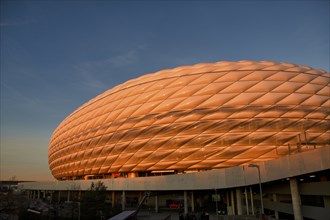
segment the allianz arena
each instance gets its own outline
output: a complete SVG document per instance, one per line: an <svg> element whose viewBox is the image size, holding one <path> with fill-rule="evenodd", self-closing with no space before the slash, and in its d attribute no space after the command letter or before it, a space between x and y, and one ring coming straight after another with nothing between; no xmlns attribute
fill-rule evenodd
<svg viewBox="0 0 330 220"><path fill-rule="evenodd" d="M277 158L292 153L329 145L330 135L330 118L329 114L330 100L330 75L326 71L288 63L263 61L201 63L191 66L184 66L148 74L126 82L108 90L84 104L68 116L57 128L51 137L48 154L50 170L56 179L82 179L92 175L98 178L108 178L122 175L135 176L143 176L161 173L177 173L206 170L245 165Z"/></svg>

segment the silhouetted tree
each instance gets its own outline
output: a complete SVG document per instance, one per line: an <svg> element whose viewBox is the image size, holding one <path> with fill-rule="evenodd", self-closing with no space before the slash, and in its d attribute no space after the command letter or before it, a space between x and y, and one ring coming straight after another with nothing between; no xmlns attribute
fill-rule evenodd
<svg viewBox="0 0 330 220"><path fill-rule="evenodd" d="M81 219L104 219L104 216L108 209L110 209L105 202L106 198L106 191L107 187L103 184L104 183L100 181L96 183L92 182L90 187L89 190L84 193L82 197L81 204Z"/></svg>

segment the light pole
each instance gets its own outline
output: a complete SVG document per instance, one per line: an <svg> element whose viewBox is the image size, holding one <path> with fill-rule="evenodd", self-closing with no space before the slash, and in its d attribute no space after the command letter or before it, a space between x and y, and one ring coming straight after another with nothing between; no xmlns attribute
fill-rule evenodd
<svg viewBox="0 0 330 220"><path fill-rule="evenodd" d="M260 168L259 165L255 164L249 164L248 167L253 167L258 169L259 186L260 193L261 205L261 214L264 214L264 209L263 200L263 196L261 182Z"/></svg>
<svg viewBox="0 0 330 220"><path fill-rule="evenodd" d="M216 209L216 215L218 215L218 200L217 189L215 189L215 195Z"/></svg>

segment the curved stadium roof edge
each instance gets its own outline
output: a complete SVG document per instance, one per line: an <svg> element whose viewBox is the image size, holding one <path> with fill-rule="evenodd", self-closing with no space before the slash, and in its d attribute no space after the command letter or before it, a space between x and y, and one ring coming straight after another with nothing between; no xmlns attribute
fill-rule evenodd
<svg viewBox="0 0 330 220"><path fill-rule="evenodd" d="M284 62L260 61L260 62L248 60L242 60L237 62L233 61L221 61L214 63L201 63L195 64L191 66L181 66L162 70L140 76L134 79L129 80L110 89L111 91L114 90L112 93L104 95L105 92L97 96L84 104L75 111L71 113L68 117L72 115L76 112L93 103L100 99L104 98L107 96L120 91L122 89L127 89L131 87L150 82L149 81L141 82L138 84L131 85L124 88L120 88L127 84L133 83L144 78L148 79L152 75L158 74L161 75L167 74L169 72L175 72L179 70L187 68L190 69L194 67L197 68L212 64L222 64L224 66L228 66L233 63L238 63L236 62L245 63L247 62L252 63L261 63L265 64L265 66L269 65L279 64L284 66L291 67L299 67L300 73L304 69L305 72L311 74L317 74L324 73L324 76L330 78L330 75L324 70L316 68L317 72L312 68L308 66L299 66L295 64L292 64ZM239 71L246 71L267 70L271 71L274 70L280 70L278 69L270 69L260 67L265 67L260 65L258 70L254 64L243 69L223 69L216 72L225 72L234 70ZM172 78L181 76L186 75L199 74L202 72L187 72L182 75L178 75L168 76L168 78ZM155 81L160 79L153 79L151 81ZM292 70L293 72L297 72L297 70ZM118 90L116 91L117 86Z"/></svg>

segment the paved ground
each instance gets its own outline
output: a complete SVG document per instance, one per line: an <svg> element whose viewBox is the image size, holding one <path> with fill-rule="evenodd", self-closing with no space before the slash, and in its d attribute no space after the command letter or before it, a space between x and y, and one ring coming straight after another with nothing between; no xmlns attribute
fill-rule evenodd
<svg viewBox="0 0 330 220"><path fill-rule="evenodd" d="M148 211L140 211L138 214L137 219L140 220L176 220L180 220L179 213L179 211L178 210L175 210L171 211L163 211L159 213L152 212ZM209 220L216 220L221 219L219 216L219 218L214 214L210 214L209 216ZM201 219L199 215L198 217L197 215L196 220L200 220ZM169 217L170 215L170 218L166 218Z"/></svg>

